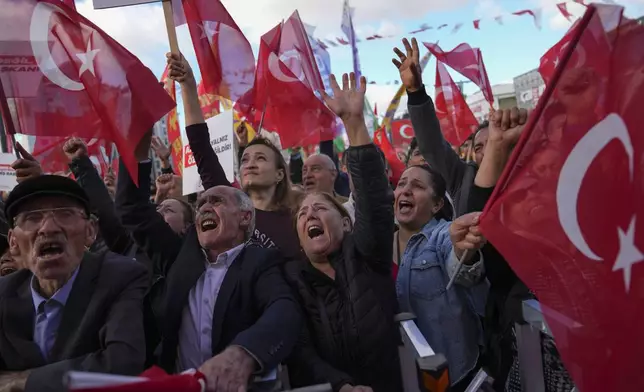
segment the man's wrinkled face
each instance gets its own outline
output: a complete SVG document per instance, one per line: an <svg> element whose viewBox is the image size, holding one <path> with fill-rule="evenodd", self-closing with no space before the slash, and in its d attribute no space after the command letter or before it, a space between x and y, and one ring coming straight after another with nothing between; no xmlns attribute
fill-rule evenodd
<svg viewBox="0 0 644 392"><path fill-rule="evenodd" d="M199 241L201 246L206 249L227 249L243 240L246 231L251 224L252 214L250 211L241 211L239 203L233 189L227 186L216 186L205 191L200 195L197 204L196 227Z"/></svg>
<svg viewBox="0 0 644 392"><path fill-rule="evenodd" d="M333 194L335 180L337 175L337 171L333 162L328 156L321 154L309 156L304 163L302 170L302 179L304 188L306 193L317 192L325 192Z"/></svg>
<svg viewBox="0 0 644 392"><path fill-rule="evenodd" d="M8 236L11 254L22 261L25 267L31 270L38 279L53 280L60 280L68 278L79 265L87 247L91 246L96 236L96 230L95 223L89 219L81 205L74 200L63 196L45 196L33 198L24 202L21 206Z"/></svg>

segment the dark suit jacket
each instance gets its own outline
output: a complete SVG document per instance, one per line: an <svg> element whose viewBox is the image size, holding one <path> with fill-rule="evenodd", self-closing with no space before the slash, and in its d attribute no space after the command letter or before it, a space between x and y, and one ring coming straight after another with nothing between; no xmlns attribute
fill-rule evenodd
<svg viewBox="0 0 644 392"><path fill-rule="evenodd" d="M300 329L301 315L290 288L282 276L279 266L284 260L279 252L248 245L227 271L215 304L212 331L212 352L214 356L230 345L242 346L255 356L264 370L271 370L287 357L295 344ZM175 371L182 311L188 304L188 295L206 268L206 260L199 243L196 230L193 225L183 238L173 232L149 201L150 163L140 163L139 168L139 187L135 186L126 169L122 167L119 171L118 187L116 198L117 210L122 214L121 221L132 234L140 247L146 250L150 259L159 264L156 268L165 272L166 280L161 342L158 360L159 365L169 372Z"/></svg>
<svg viewBox="0 0 644 392"><path fill-rule="evenodd" d="M136 375L144 370L145 348L142 308L143 299L149 282L146 268L132 259L109 252L100 254L86 253L64 309L56 340L53 347L49 365L45 362L38 346L33 340L35 313L30 287L32 273L28 270L22 270L0 279L0 371L20 371L32 369L26 387L26 392L64 391L63 380L65 373L71 370Z"/></svg>

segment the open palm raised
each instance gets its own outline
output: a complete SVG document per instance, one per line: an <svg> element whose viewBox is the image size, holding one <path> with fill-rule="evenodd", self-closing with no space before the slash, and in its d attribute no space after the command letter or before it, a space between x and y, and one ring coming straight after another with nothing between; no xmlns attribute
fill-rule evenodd
<svg viewBox="0 0 644 392"><path fill-rule="evenodd" d="M363 77L360 78L360 87L357 87L355 74L351 72L350 76L345 73L342 77L342 89L338 84L335 75L331 75L331 86L333 93L333 98L323 91L323 97L326 104L337 116L341 118L344 123L349 123L353 121L363 121L364 99L366 88L366 79Z"/></svg>

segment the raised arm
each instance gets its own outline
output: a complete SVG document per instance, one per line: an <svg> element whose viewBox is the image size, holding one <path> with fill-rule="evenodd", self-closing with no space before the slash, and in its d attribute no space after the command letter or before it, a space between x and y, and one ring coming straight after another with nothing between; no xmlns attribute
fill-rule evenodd
<svg viewBox="0 0 644 392"><path fill-rule="evenodd" d="M208 189L215 186L222 185L231 186L221 165L210 143L210 136L208 130L199 102L197 88L197 84L190 65L182 55L168 53L167 56L170 68L169 77L174 80L180 83L185 117L186 133L189 143L204 189Z"/></svg>
<svg viewBox="0 0 644 392"><path fill-rule="evenodd" d="M113 252L124 255L129 252L134 243L128 231L124 228L119 219L116 212L113 199L95 167L88 155L87 148L84 142L78 138L70 138L63 146L64 152L71 161L69 166L77 181L88 195L90 202L98 217L98 222L100 233L108 248Z"/></svg>
<svg viewBox="0 0 644 392"><path fill-rule="evenodd" d="M401 80L407 91L408 97L408 110L420 152L431 167L438 171L447 180L447 190L451 195L455 195L461 185L467 164L460 159L443 136L433 102L426 92L425 87L422 82L418 43L414 37L410 44L408 40L404 38L403 43L406 53L397 48L393 49L399 59L393 59L393 63L398 68Z"/></svg>
<svg viewBox="0 0 644 392"><path fill-rule="evenodd" d="M123 163L120 164L115 204L122 224L132 235L138 246L144 250L154 265L154 272L167 272L174 261L182 246L182 238L171 229L156 210L156 206L150 202L150 176L152 164L147 158L145 151L149 150L150 135L147 135L137 148L136 158L140 160L138 167L139 177L139 187L136 186Z"/></svg>
<svg viewBox="0 0 644 392"><path fill-rule="evenodd" d="M357 250L372 267L384 273L390 273L392 262L394 221L393 210L393 194L389 186L384 163L369 135L365 124L363 111L366 88L366 80L363 76L360 81L360 88L356 87L355 76L352 72L351 77L343 74L343 86L341 90L333 75L331 79L334 95L333 99L325 94L325 100L330 109L334 111L342 120L345 126L350 146L345 152L355 191L356 199L355 221L353 235Z"/></svg>

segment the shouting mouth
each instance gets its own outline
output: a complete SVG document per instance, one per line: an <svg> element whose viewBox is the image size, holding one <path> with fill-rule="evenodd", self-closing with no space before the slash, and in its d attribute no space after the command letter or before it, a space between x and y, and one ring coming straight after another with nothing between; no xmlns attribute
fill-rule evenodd
<svg viewBox="0 0 644 392"><path fill-rule="evenodd" d="M217 222L213 219L206 219L202 221L200 225L202 233L203 232L210 231L210 230L214 230L218 227Z"/></svg>
<svg viewBox="0 0 644 392"><path fill-rule="evenodd" d="M44 261L48 261L56 259L61 256L64 252L64 244L59 241L47 241L40 243L37 249L37 256L40 260Z"/></svg>
<svg viewBox="0 0 644 392"><path fill-rule="evenodd" d="M310 239L314 239L319 237L323 235L324 231L320 226L316 225L312 225L307 229L307 233Z"/></svg>

